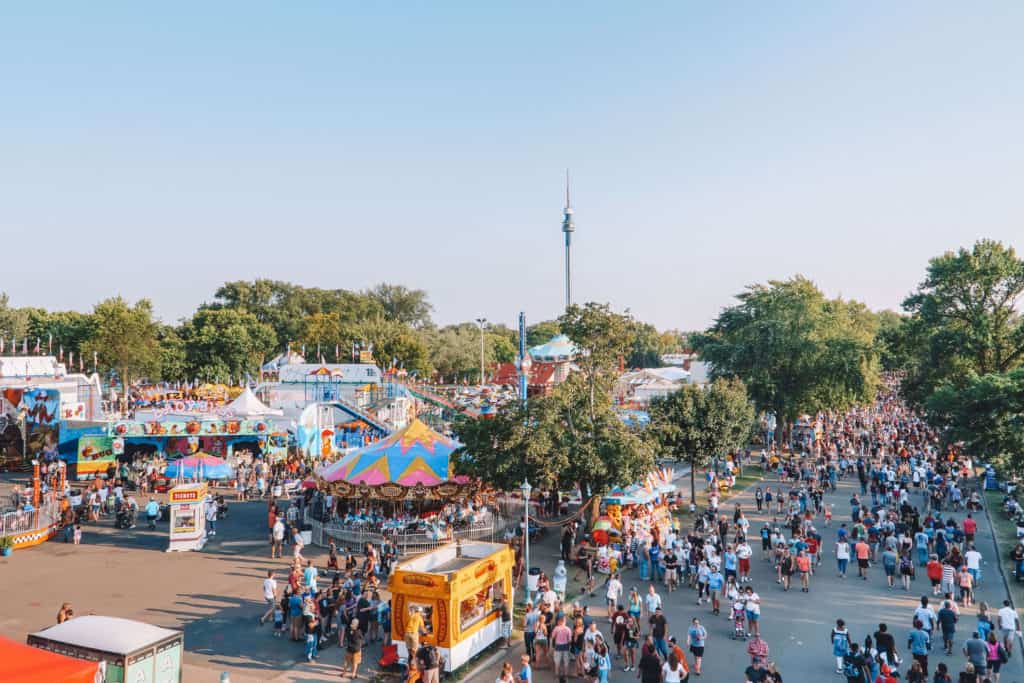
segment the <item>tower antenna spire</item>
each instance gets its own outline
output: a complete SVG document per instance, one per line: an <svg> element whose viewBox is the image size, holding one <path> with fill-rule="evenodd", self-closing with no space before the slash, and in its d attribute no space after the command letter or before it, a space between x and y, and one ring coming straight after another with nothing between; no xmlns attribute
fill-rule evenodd
<svg viewBox="0 0 1024 683"><path fill-rule="evenodd" d="M569 170L567 167L566 172L566 205L564 209L563 216L562 231L564 235L565 253L565 305L567 310L572 304L572 280L571 247L572 235L575 230L573 218L574 213L571 207L570 182Z"/></svg>

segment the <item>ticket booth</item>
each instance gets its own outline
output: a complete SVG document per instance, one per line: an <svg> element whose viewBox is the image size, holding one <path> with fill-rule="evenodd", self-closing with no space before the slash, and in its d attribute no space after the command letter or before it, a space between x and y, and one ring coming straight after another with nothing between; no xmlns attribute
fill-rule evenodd
<svg viewBox="0 0 1024 683"><path fill-rule="evenodd" d="M392 642L397 646L399 658L409 658L416 653L408 653L404 642L405 624L412 610L418 607L422 612L427 633L420 641L436 645L445 661L444 671L455 670L501 637L501 625L499 599L512 599L512 571L514 563L514 552L505 544L470 541L446 544L437 549L398 564L390 578L388 588L392 595Z"/></svg>
<svg viewBox="0 0 1024 683"><path fill-rule="evenodd" d="M194 483L175 486L169 490L169 546L167 551L180 551L201 550L206 542L205 504L208 488L206 483Z"/></svg>

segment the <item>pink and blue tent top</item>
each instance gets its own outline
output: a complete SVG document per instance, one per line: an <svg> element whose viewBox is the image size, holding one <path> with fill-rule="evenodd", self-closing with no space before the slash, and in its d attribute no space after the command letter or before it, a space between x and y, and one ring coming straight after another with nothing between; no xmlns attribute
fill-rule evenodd
<svg viewBox="0 0 1024 683"><path fill-rule="evenodd" d="M164 471L164 476L171 479L230 479L233 474L232 469L225 460L205 453L197 453L197 454L180 458L168 464Z"/></svg>
<svg viewBox="0 0 1024 683"><path fill-rule="evenodd" d="M326 482L342 481L352 484L380 485L390 483L406 486L424 485L431 486L449 481L464 480L452 476L450 456L461 444L434 431L417 419L404 428L381 440L347 455L341 459L320 469L317 473Z"/></svg>

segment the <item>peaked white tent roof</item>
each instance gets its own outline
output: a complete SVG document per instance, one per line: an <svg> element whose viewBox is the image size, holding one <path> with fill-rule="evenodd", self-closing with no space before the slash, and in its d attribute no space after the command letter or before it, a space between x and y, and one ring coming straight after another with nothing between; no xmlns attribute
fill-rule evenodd
<svg viewBox="0 0 1024 683"><path fill-rule="evenodd" d="M242 417L282 416L284 411L271 408L266 405L256 397L249 387L245 387L241 394L227 406L236 416Z"/></svg>

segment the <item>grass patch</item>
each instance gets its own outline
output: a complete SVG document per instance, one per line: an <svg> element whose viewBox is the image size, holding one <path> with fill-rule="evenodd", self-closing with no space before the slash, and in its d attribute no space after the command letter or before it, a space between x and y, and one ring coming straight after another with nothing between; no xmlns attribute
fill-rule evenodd
<svg viewBox="0 0 1024 683"><path fill-rule="evenodd" d="M1002 511L1003 491L983 491L989 517L992 523L994 536L997 544L998 562L1004 573L1012 601L1018 613L1024 615L1024 583L1018 582L1012 574L1013 569L1010 565L1009 554L1017 543L1016 526L1014 521L1006 518Z"/></svg>

